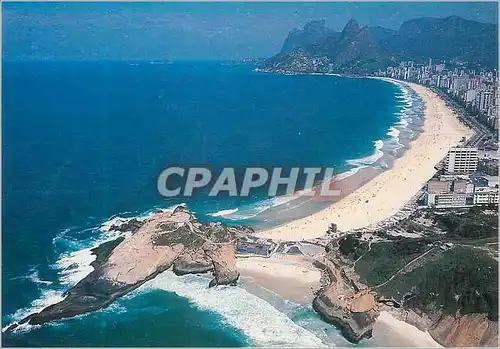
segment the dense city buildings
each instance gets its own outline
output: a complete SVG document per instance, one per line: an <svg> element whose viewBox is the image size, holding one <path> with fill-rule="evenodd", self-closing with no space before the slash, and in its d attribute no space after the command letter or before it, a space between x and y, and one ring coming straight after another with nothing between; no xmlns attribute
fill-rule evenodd
<svg viewBox="0 0 500 349"><path fill-rule="evenodd" d="M475 188L474 197L474 205L498 204L499 200L499 192L498 188L482 187L480 188Z"/></svg>
<svg viewBox="0 0 500 349"><path fill-rule="evenodd" d="M443 169L444 173L439 173L431 180L427 184L425 195L426 197L426 204L429 207L442 208L448 208L467 207L475 205L498 205L499 200L498 177L498 157L496 152L483 150L481 151L474 147L453 147L448 152Z"/></svg>
<svg viewBox="0 0 500 349"><path fill-rule="evenodd" d="M498 166L499 162L498 158L483 158L479 161L478 166L478 171L479 171L491 176L495 176L498 175Z"/></svg>
<svg viewBox="0 0 500 349"><path fill-rule="evenodd" d="M466 207L476 205L498 205L499 200L498 177L498 145L495 137L491 131L498 133L498 78L497 71L489 71L478 68L472 68L465 63L433 62L430 58L427 62L420 64L413 61L406 61L383 70L378 71L377 75L413 82L433 88L437 92L444 94L450 101L456 103L465 109L467 116L473 123L465 122L476 131L476 135L472 139L458 147L451 148L442 167L442 172L437 174L427 185L425 194L427 206L441 208Z"/></svg>
<svg viewBox="0 0 500 349"><path fill-rule="evenodd" d="M384 70L380 70L377 75L389 77L402 80L407 80L438 89L444 92L463 106L469 111L483 124L493 130L498 130L498 76L497 71L487 71L483 69L467 67L465 63L461 63L454 64L442 62L434 62L430 59L426 64L418 64L413 61L406 61L402 62L397 66L391 66Z"/></svg>

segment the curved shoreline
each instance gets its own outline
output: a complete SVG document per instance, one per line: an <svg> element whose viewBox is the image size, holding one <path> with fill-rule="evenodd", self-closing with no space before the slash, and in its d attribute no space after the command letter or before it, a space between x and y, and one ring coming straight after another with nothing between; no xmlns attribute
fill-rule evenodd
<svg viewBox="0 0 500 349"><path fill-rule="evenodd" d="M390 112L395 119L392 123L388 125L384 135L379 135L370 140L373 144L370 153L359 154L344 160L339 173L335 172L335 176L332 182L332 189L341 189L341 197L313 197L306 195L304 190L298 190L292 194L274 196L241 206L230 206L215 212L208 213L209 217L225 219L229 224L234 222L251 226L255 231L268 231L316 213L324 209L350 194L373 178L392 166L395 159L401 157L409 148L409 144L421 133L421 129L424 118L423 101L414 91L400 83L391 83L396 89L394 111ZM290 73L284 75L313 75L325 77L333 76L344 79L359 79L384 80L379 78L347 76L327 73L294 74ZM263 207L260 212L248 212L252 206ZM317 181L316 187L321 186L321 181Z"/></svg>
<svg viewBox="0 0 500 349"><path fill-rule="evenodd" d="M432 175L434 171L433 167L441 158L430 165L436 154L425 154L425 150L434 150L436 145L440 145L439 152L448 150L447 144L453 145L455 140L460 139L467 130L461 130L458 121L453 117L453 113L437 96L432 96L433 92L421 86L415 85L425 91L418 93L426 104L425 120L423 132L411 142L411 147L405 151L401 157L396 159L392 167L378 175L340 201L319 212L313 214L305 219L300 219L260 233L275 232L281 228L291 224L290 236L269 236L276 239L297 240L307 239L322 236L331 222L336 222L341 230L345 230L348 224L364 224L371 218L369 209L365 212L364 206L375 205L394 200L393 194L404 194L394 204L400 203L407 195L411 198L413 194L414 185L421 176L416 176L421 168ZM308 301L312 294L312 290L319 281L317 270L305 268L294 263L287 263L283 260L277 261L267 260L263 261L253 260L239 260L239 264L243 266L243 274L253 278L256 283L266 288L275 289L277 293L295 301ZM344 212L350 215L344 225L331 213L333 208L333 212ZM373 189L386 196L381 199L377 196L367 202L363 201L363 195L369 195L374 194ZM296 292L290 293L291 280L301 283L302 288ZM410 186L393 181L403 174L405 182L411 182ZM296 236L296 223L305 220L302 230ZM410 152L418 160L420 155L424 154L420 161L414 162L407 156ZM431 93L427 97L431 100L435 97L439 100L428 102L421 93ZM386 212L375 212L375 219ZM378 180L381 176L387 177L384 183ZM408 187L408 192L400 190ZM442 106L434 104L442 102ZM396 188L390 188L395 183ZM357 197L357 202L351 201ZM421 167L422 163L428 167ZM419 178L406 178L411 176ZM368 217L363 217L363 212ZM279 263L279 268L274 265ZM422 136L428 137L422 140ZM298 276L298 270L302 275ZM408 331L404 329L400 332Z"/></svg>
<svg viewBox="0 0 500 349"><path fill-rule="evenodd" d="M446 105L444 101L428 88L416 84L385 78L375 78L396 84L404 84L417 93L425 104L423 131L417 137L409 143L410 147L401 157L397 157L391 167L377 175L337 202L320 211L303 218L297 219L276 227L259 231L258 236L280 240L300 241L324 236L330 224L335 223L340 231L345 231L362 228L379 222L395 214L410 200L435 173L435 165L445 157L450 147L457 145L463 137L469 138L474 132L461 124L455 116L453 110Z"/></svg>
<svg viewBox="0 0 500 349"><path fill-rule="evenodd" d="M333 197L310 196L302 195L300 191L288 196L290 201L293 205L284 209L282 205L268 208L254 217L258 221L249 224L257 231L265 231L277 228L297 220L308 217L329 207L352 193L389 168L392 168L395 159L402 157L410 147L410 143L420 135L424 119L424 102L416 92L398 82L388 81L400 91L394 96L399 99L404 98L404 103L395 114L397 120L389 126L385 136L373 141L374 152L344 161L349 166L353 166L349 170L337 173L331 181L331 188L340 190L342 196L333 198ZM363 79L384 80L379 78L342 76L337 74L311 74L326 76L331 75L351 79ZM281 196L274 198L280 200ZM320 181L316 186L321 186Z"/></svg>

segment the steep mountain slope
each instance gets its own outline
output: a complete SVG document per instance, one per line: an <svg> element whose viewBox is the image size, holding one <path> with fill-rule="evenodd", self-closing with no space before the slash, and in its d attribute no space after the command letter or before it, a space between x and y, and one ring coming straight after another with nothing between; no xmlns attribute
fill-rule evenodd
<svg viewBox="0 0 500 349"><path fill-rule="evenodd" d="M296 28L290 32L279 54L264 62L260 69L272 71L278 70L308 72L333 70L337 72L357 74L361 74L384 68L392 63L403 60L426 60L430 58L437 59L463 61L480 64L489 68L496 67L498 54L497 45L497 25L466 20L456 16L444 18L425 18L415 19L404 22L399 30L395 31L381 27L362 27L352 18L340 33L327 28L324 21L312 21L306 24L302 30Z"/></svg>
<svg viewBox="0 0 500 349"><path fill-rule="evenodd" d="M325 20L319 20L317 21L311 21L306 24L302 30L298 29L295 29L290 32L283 45L280 53L287 53L292 52L318 42L321 42L329 37L334 37L339 34L325 26Z"/></svg>
<svg viewBox="0 0 500 349"><path fill-rule="evenodd" d="M454 59L478 63L489 66L495 66L498 57L497 42L497 26L493 24L482 23L468 20L455 16L444 18L423 18L411 20L403 23L400 29L389 42L389 48L397 52L404 58L430 58L450 60Z"/></svg>

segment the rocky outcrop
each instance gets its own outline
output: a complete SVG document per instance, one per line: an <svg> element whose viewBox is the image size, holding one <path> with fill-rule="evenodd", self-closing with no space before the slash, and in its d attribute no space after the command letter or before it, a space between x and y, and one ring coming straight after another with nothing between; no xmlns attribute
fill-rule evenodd
<svg viewBox="0 0 500 349"><path fill-rule="evenodd" d="M205 273L211 271L214 269L212 260L205 253L203 249L199 249L189 253L185 253L174 262L173 267L173 271L176 275L195 274Z"/></svg>
<svg viewBox="0 0 500 349"><path fill-rule="evenodd" d="M124 241L125 237L120 237L114 240L108 241L91 250L92 254L96 255L96 259L91 263L91 266L95 269L105 263L114 248Z"/></svg>
<svg viewBox="0 0 500 349"><path fill-rule="evenodd" d="M428 331L434 339L442 345L448 347L477 347L481 346L490 347L498 347L498 322L489 320L487 314L466 314L459 317L449 316L442 316Z"/></svg>
<svg viewBox="0 0 500 349"><path fill-rule="evenodd" d="M324 72L330 71L341 72L345 74L356 74L365 73L382 67L388 64L390 56L386 49L380 45L371 37L371 33L368 27L361 28L355 20L351 19L340 33L331 31L324 26L324 22L315 21L305 26L303 30L294 30L288 36L281 52L267 60L260 68L265 71L282 71L299 73Z"/></svg>
<svg viewBox="0 0 500 349"><path fill-rule="evenodd" d="M365 313L370 311L376 307L375 297L370 293L366 293L368 294L363 294L358 297L353 299L350 305L350 311L353 313Z"/></svg>
<svg viewBox="0 0 500 349"><path fill-rule="evenodd" d="M313 309L321 315L324 320L339 327L345 338L351 342L356 343L362 339L371 337L373 325L379 313L374 296L367 288L356 280L351 279L340 266L328 258L328 252L325 257L315 262L315 265L324 271L323 280L327 280L326 284L313 301Z"/></svg>
<svg viewBox="0 0 500 349"><path fill-rule="evenodd" d="M498 347L498 337L499 333L498 322L493 320L486 314L475 313L463 314L456 313L455 315L445 314L442 310L424 311L417 309L410 309L402 307L399 312L394 313L399 319L416 327L423 331L427 331L435 341L445 347Z"/></svg>
<svg viewBox="0 0 500 349"><path fill-rule="evenodd" d="M210 282L209 287L212 287L218 285L235 285L240 275L237 271L235 253L235 248L234 244L222 244L218 245L210 244L204 248L205 252L213 262L214 270L214 279Z"/></svg>
<svg viewBox="0 0 500 349"><path fill-rule="evenodd" d="M351 342L356 343L365 338L371 338L373 325L379 313L373 308L362 312L353 312L349 309L343 306L341 301L337 297L323 293L314 299L313 304L313 309L319 313L326 321L339 327L344 337Z"/></svg>
<svg viewBox="0 0 500 349"><path fill-rule="evenodd" d="M127 227L123 228L123 223L120 228L134 233L126 239L122 238L107 242L92 250L97 257L92 264L94 270L66 293L63 300L23 319L19 324L28 323L33 325L70 317L107 307L115 300L140 286L174 265L174 271L179 274L207 272L213 270L213 279L209 286L235 284L239 276L236 266L235 251L236 236L252 231L245 227L229 227L214 223L200 224L186 208L179 207L173 212L157 212L144 221L129 221ZM14 329L18 324L13 324L7 331Z"/></svg>
<svg viewBox="0 0 500 349"><path fill-rule="evenodd" d="M296 51L304 48L332 37L337 37L337 38L341 35L326 27L324 20L318 20L314 21L310 21L304 25L303 29L294 29L290 32L285 40L280 53L284 54Z"/></svg>
<svg viewBox="0 0 500 349"><path fill-rule="evenodd" d="M128 220L120 224L114 224L110 229L115 231L128 232L134 233L138 231L144 223L142 220L139 220L135 218Z"/></svg>

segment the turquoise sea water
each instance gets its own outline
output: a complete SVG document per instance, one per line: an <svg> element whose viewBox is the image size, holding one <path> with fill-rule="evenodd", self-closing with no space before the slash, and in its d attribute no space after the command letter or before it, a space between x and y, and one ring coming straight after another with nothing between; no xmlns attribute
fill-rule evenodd
<svg viewBox="0 0 500 349"><path fill-rule="evenodd" d="M399 148L398 135L407 132L405 115L421 107L410 95L393 84L371 79L352 79L329 76L288 76L253 72L253 66L192 62L167 64L112 62L9 62L3 64L3 132L2 321L5 326L57 300L65 290L87 274L91 259L88 249L117 235L106 227L114 216L131 217L184 202L201 220L222 219L232 222L254 224L265 209L288 204L283 198L267 198L263 192L255 192L247 199L198 197L180 200L165 200L156 191L156 178L167 165L240 166L332 166L342 172L365 166L379 166L380 152L393 152ZM266 303L238 287L216 294L206 288L207 280L196 278L173 278L167 275L163 281L170 293L151 283L102 311L53 324L3 335L3 344L9 346L235 346L277 344L284 345L318 345L318 333L304 327L304 319L296 315L291 320L278 311L266 308ZM235 301L227 308L213 299L224 300L224 296L247 300L248 308ZM306 311L310 323L318 321L314 313ZM253 317L245 318L252 311L258 311Z"/></svg>

